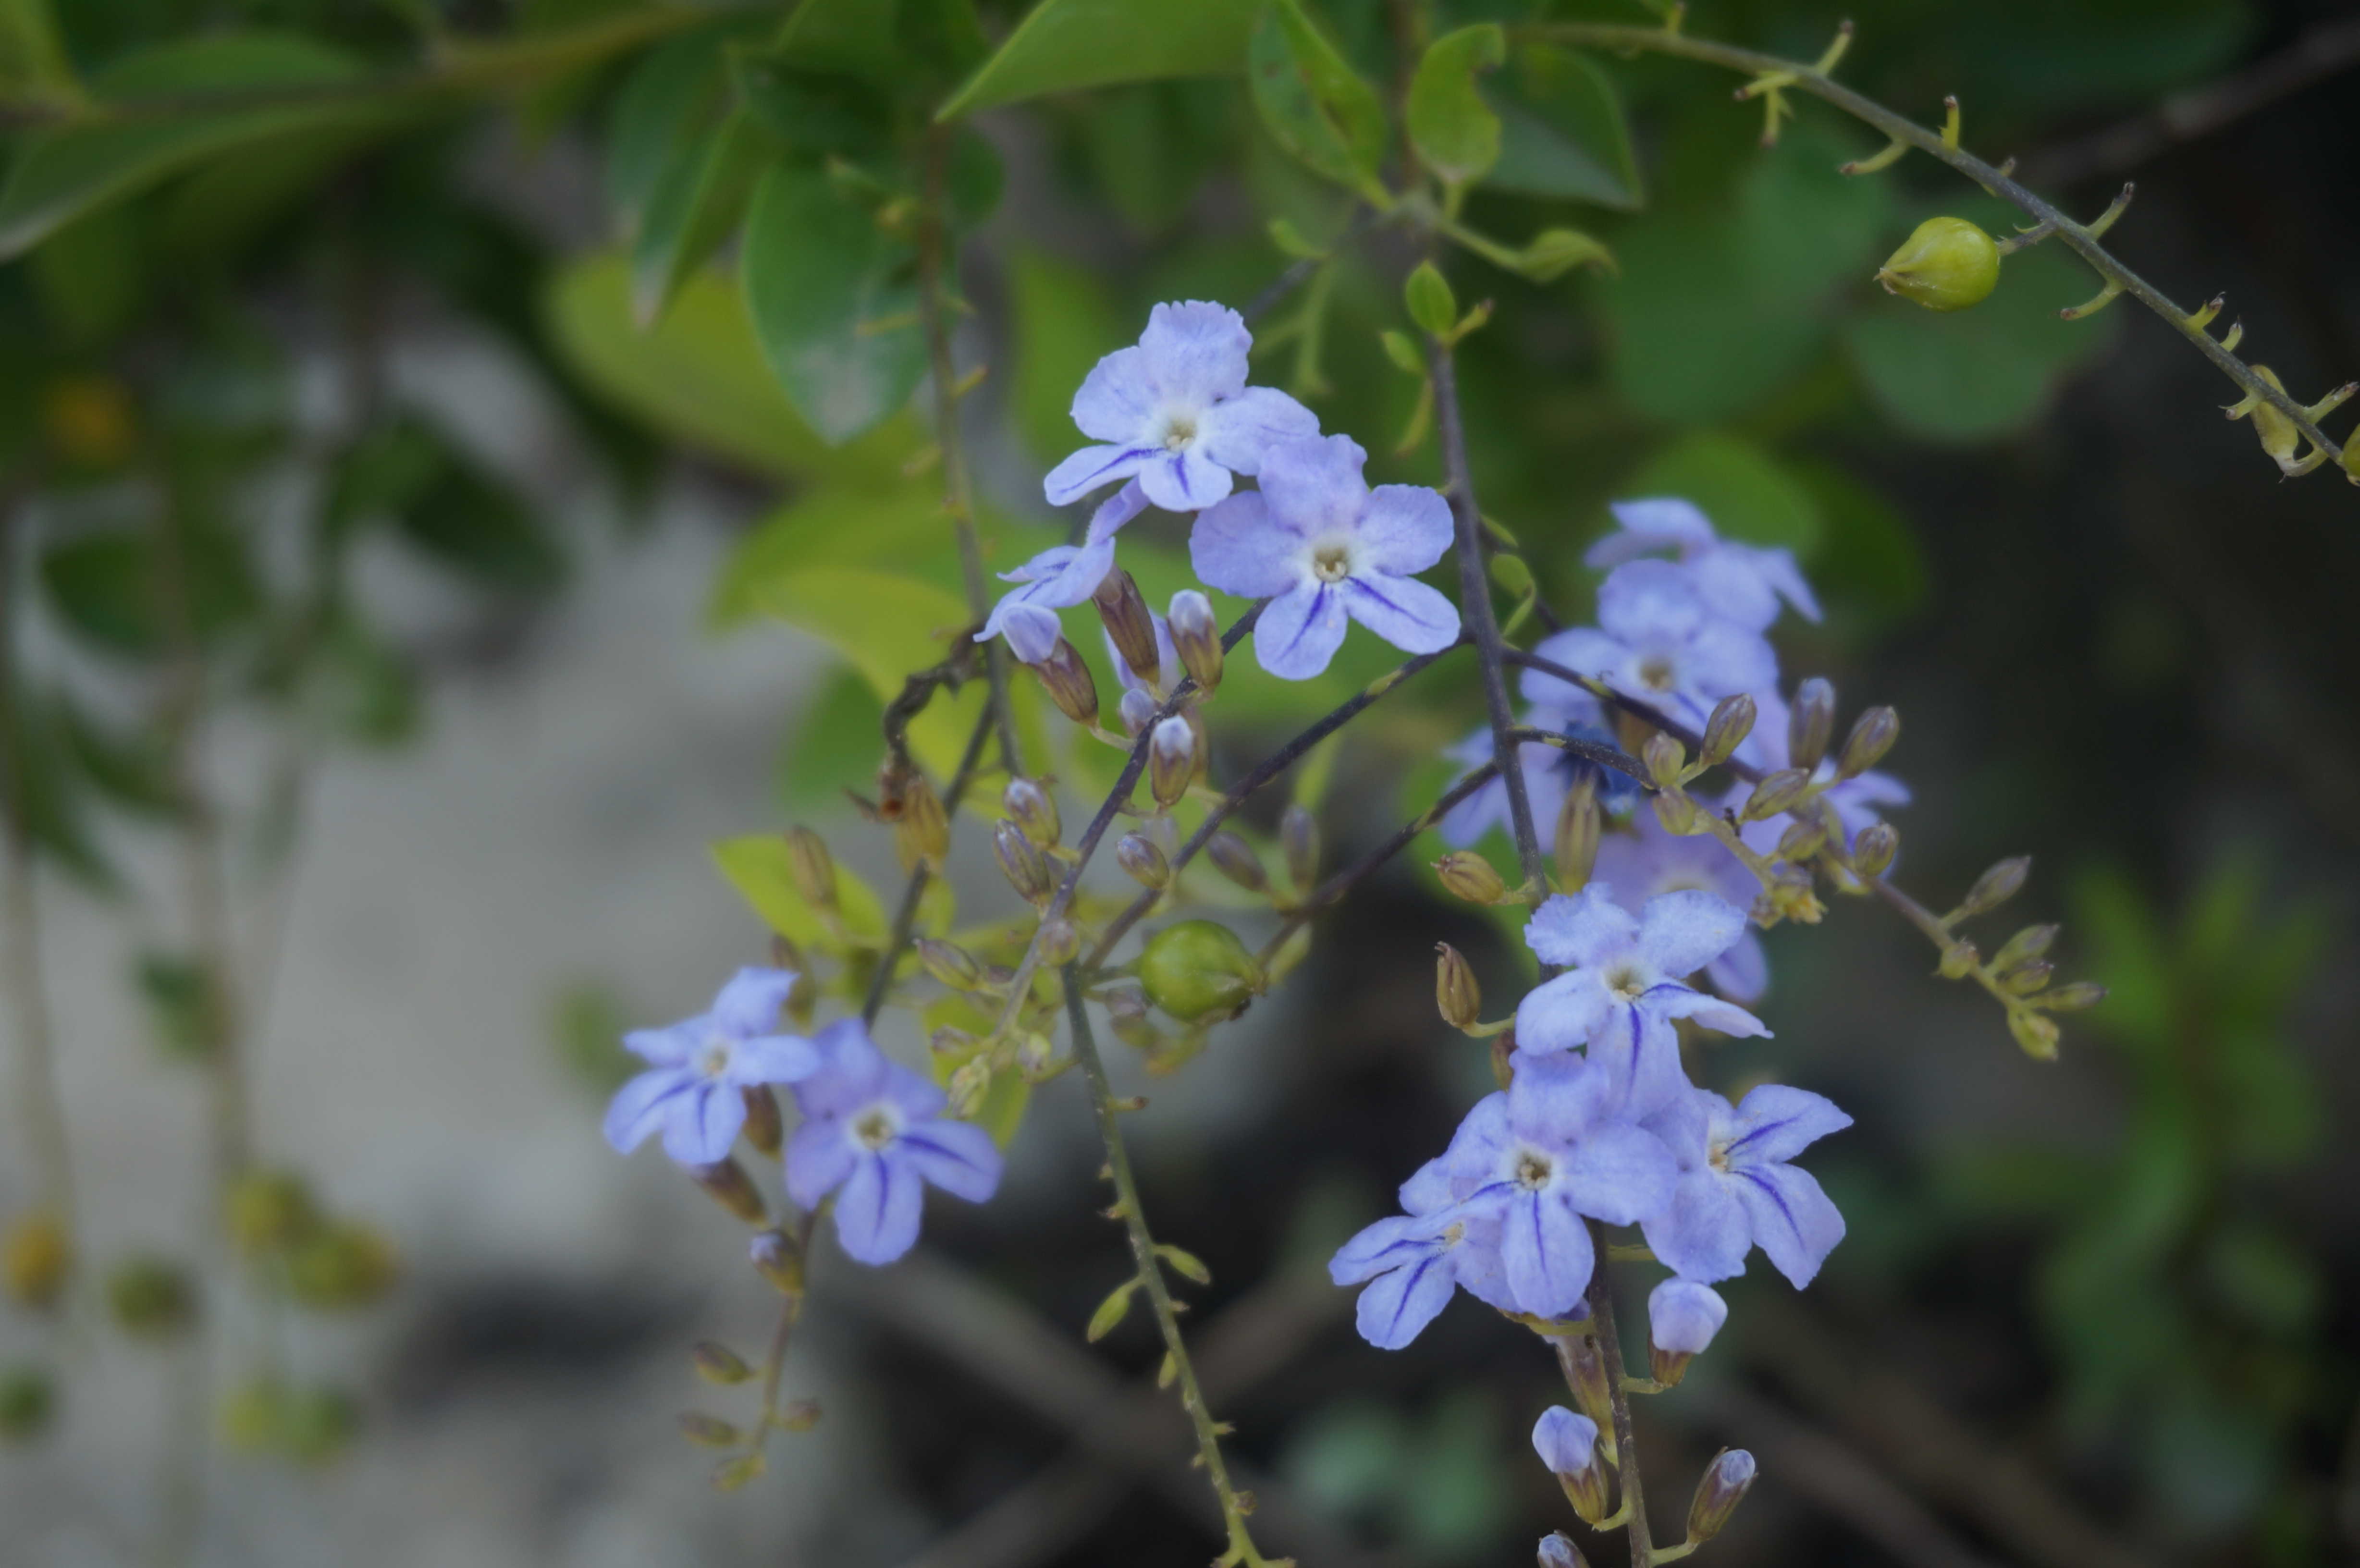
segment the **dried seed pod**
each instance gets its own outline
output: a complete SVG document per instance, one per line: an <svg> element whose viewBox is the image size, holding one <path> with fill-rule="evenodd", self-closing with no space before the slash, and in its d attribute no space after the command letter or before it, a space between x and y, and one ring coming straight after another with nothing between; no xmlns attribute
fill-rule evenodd
<svg viewBox="0 0 2360 1568"><path fill-rule="evenodd" d="M1851 863L1854 871L1865 877L1881 877L1891 866L1897 853L1899 837L1897 830L1888 823L1876 822L1863 830L1854 840Z"/></svg>
<svg viewBox="0 0 2360 1568"><path fill-rule="evenodd" d="M1952 919L1964 919L1983 913L1997 907L2019 892L2027 878L2032 861L2027 855L2003 859L1985 871L1970 888Z"/></svg>
<svg viewBox="0 0 2360 1568"><path fill-rule="evenodd" d="M1691 1503L1688 1522L1688 1540L1699 1542L1710 1540L1724 1528L1753 1483L1756 1473L1755 1460L1747 1450L1725 1449L1716 1455L1699 1483Z"/></svg>
<svg viewBox="0 0 2360 1568"><path fill-rule="evenodd" d="M1679 788L1686 761L1685 750L1678 741L1670 735L1658 732L1648 738L1643 749L1642 759L1651 779L1659 789L1671 790Z"/></svg>
<svg viewBox="0 0 2360 1568"><path fill-rule="evenodd" d="M956 990L973 990L983 982L982 965L966 949L946 941L922 937L915 940L914 947L922 967L939 983Z"/></svg>
<svg viewBox="0 0 2360 1568"><path fill-rule="evenodd" d="M1744 803L1741 814L1746 821L1760 821L1789 811L1799 801L1810 780L1810 774L1799 766L1772 773L1756 784Z"/></svg>

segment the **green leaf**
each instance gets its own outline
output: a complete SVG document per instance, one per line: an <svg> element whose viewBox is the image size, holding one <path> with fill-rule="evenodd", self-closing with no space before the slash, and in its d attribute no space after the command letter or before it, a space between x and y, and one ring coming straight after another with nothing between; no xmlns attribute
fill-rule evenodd
<svg viewBox="0 0 2360 1568"><path fill-rule="evenodd" d="M333 477L324 513L330 528L343 531L376 517L389 520L404 541L462 575L492 591L527 597L550 591L563 580L564 559L513 491L429 423L405 415L372 431L341 456Z"/></svg>
<svg viewBox="0 0 2360 1568"><path fill-rule="evenodd" d="M57 733L53 742L98 792L116 806L141 814L162 817L177 810L178 799L170 770L171 759L159 734L137 729L116 735L61 696L53 704Z"/></svg>
<svg viewBox="0 0 2360 1568"><path fill-rule="evenodd" d="M634 319L643 329L658 321L688 278L702 266L737 226L757 178L771 158L775 143L748 109L734 110L716 128L680 147L660 179L634 238L632 258L632 300Z"/></svg>
<svg viewBox="0 0 2360 1568"><path fill-rule="evenodd" d="M647 52L630 70L615 97L608 122L604 181L607 201L625 234L634 234L686 148L716 117L726 82L723 68L722 32L701 30L665 41Z"/></svg>
<svg viewBox="0 0 2360 1568"><path fill-rule="evenodd" d="M1281 147L1316 172L1382 202L1388 200L1376 176L1388 140L1386 116L1378 95L1306 16L1297 0L1269 0L1248 44L1248 71L1252 97L1263 125Z"/></svg>
<svg viewBox="0 0 2360 1568"><path fill-rule="evenodd" d="M661 323L642 332L630 319L627 262L609 251L585 258L553 275L545 303L552 337L570 363L594 389L672 438L763 474L789 479L832 478L879 488L900 485L901 464L922 439L910 419L894 420L862 439L834 450L819 440L793 408L760 358L741 289L716 274L699 274L684 283Z"/></svg>
<svg viewBox="0 0 2360 1568"><path fill-rule="evenodd" d="M71 62L49 0L0 0L0 97L13 103L71 103L79 96Z"/></svg>
<svg viewBox="0 0 2360 1568"><path fill-rule="evenodd" d="M1705 430L1682 437L1658 452L1616 488L1626 495L1679 495L1692 500L1705 511L1723 536L1754 544L1786 547L1807 561L1819 545L1824 520L1815 495L1765 449L1743 438Z"/></svg>
<svg viewBox="0 0 2360 1568"><path fill-rule="evenodd" d="M812 490L770 514L743 537L717 573L707 618L714 629L728 629L766 610L761 597L780 578L814 566L871 566L919 577L949 592L961 586L954 531L941 506L937 489L913 481L888 493L829 487ZM1048 548L1063 536L1052 528L1008 523L987 515L983 521L989 558L996 560Z"/></svg>
<svg viewBox="0 0 2360 1568"><path fill-rule="evenodd" d="M938 663L948 650L948 639L974 625L958 593L890 571L863 567L814 566L773 577L751 596L764 613L822 639L856 669L881 701L898 694L909 673ZM946 777L955 768L985 695L980 683L972 683L954 696L937 696L911 724L909 736L913 753L937 777Z"/></svg>
<svg viewBox="0 0 2360 1568"><path fill-rule="evenodd" d="M1142 1284L1136 1276L1117 1287L1105 1297L1094 1312L1086 1328L1085 1342L1095 1343L1104 1338L1120 1324L1129 1312L1132 1298Z"/></svg>
<svg viewBox="0 0 2360 1568"><path fill-rule="evenodd" d="M1011 404L1016 425L1032 454L1045 464L1062 458L1084 441L1072 421L1071 406L1075 391L1101 357L1123 345L1127 337L1100 271L1061 260L1032 247L1019 245L1009 257L1015 337Z"/></svg>
<svg viewBox="0 0 2360 1568"><path fill-rule="evenodd" d="M12 706L15 733L0 757L0 796L8 802L9 814L22 822L36 849L86 887L102 891L115 891L120 882L89 831L86 795L77 785L90 771L67 766L81 759L73 751L75 712L62 696L49 702L20 689Z"/></svg>
<svg viewBox="0 0 2360 1568"><path fill-rule="evenodd" d="M1589 201L1622 211L1635 210L1644 203L1644 187L1622 107L1607 73L1586 56L1546 44L1525 44L1514 49L1509 68L1495 79L1492 101L1501 124L1500 156L1482 180L1488 187L1533 196Z"/></svg>
<svg viewBox="0 0 2360 1568"><path fill-rule="evenodd" d="M709 849L724 877L773 931L802 946L815 946L829 941L833 934L825 917L803 901L795 885L788 846L782 834L766 833L717 841ZM887 918L879 898L864 880L837 861L835 865L839 917L846 934L856 941L879 942L888 933Z"/></svg>
<svg viewBox="0 0 2360 1568"><path fill-rule="evenodd" d="M212 156L275 134L416 112L378 103L340 101L326 94L272 105L156 114L38 130L27 138L0 192L0 259L16 256L80 213L136 193ZM155 46L109 68L91 84L101 100L126 103L160 97L252 91L329 89L360 82L366 72L357 60L326 46L291 35L251 33L203 36Z"/></svg>
<svg viewBox="0 0 2360 1568"><path fill-rule="evenodd" d="M167 645L169 622L158 601L160 572L151 534L124 531L85 536L51 547L42 558L40 576L66 623L95 646L119 655L144 659L160 654ZM209 638L251 615L260 605L260 593L236 538L191 518L183 540L183 585L199 637Z"/></svg>
<svg viewBox="0 0 2360 1568"><path fill-rule="evenodd" d="M1260 0L1041 0L985 64L943 105L938 117L947 118L1051 93L1162 78L1227 74L1240 68Z"/></svg>
<svg viewBox="0 0 2360 1568"><path fill-rule="evenodd" d="M845 789L871 789L880 757L883 703L857 671L838 667L825 677L817 695L808 700L794 721L779 755L780 800L789 815L819 811L841 806Z"/></svg>
<svg viewBox="0 0 2360 1568"><path fill-rule="evenodd" d="M1425 332L1438 336L1448 333L1458 321L1458 308L1450 285L1432 261L1422 261L1404 280L1404 296L1405 308L1412 320Z"/></svg>
<svg viewBox="0 0 2360 1568"><path fill-rule="evenodd" d="M220 264L238 260L246 248L351 158L387 139L404 124L399 116L362 115L260 137L196 169L169 192L157 221L157 251L179 258L203 258Z"/></svg>
<svg viewBox="0 0 2360 1568"><path fill-rule="evenodd" d="M85 351L104 345L130 324L145 298L146 283L140 216L126 205L96 210L54 231L27 258L28 271L41 301L43 316L65 348Z"/></svg>
<svg viewBox="0 0 2360 1568"><path fill-rule="evenodd" d="M917 291L911 276L912 247L885 231L873 213L816 169L775 167L758 184L747 223L741 272L748 309L764 357L791 399L825 441L840 444L901 411L926 366L925 343L917 321Z"/></svg>
<svg viewBox="0 0 2360 1568"><path fill-rule="evenodd" d="M1501 158L1502 122L1485 102L1475 82L1478 73L1497 69L1506 57L1505 33L1496 22L1459 28L1435 40L1422 57L1411 82L1405 106L1406 127L1421 158L1438 177L1454 185L1480 179Z"/></svg>
<svg viewBox="0 0 2360 1568"><path fill-rule="evenodd" d="M733 61L732 72L741 102L788 150L805 160L834 154L857 159L886 150L891 135L891 105L876 85L854 76L796 68L774 54L747 53Z"/></svg>
<svg viewBox="0 0 2360 1568"><path fill-rule="evenodd" d="M1857 310L1845 324L1842 342L1876 405L1899 429L1928 441L1964 443L2000 439L2028 427L2062 378L2108 348L2123 319L2112 313L2073 323L2058 320L2057 311L2092 292L2091 278L2076 258L2052 244L2006 257L1998 289L1983 303L1968 310L1936 315L1881 295Z"/></svg>

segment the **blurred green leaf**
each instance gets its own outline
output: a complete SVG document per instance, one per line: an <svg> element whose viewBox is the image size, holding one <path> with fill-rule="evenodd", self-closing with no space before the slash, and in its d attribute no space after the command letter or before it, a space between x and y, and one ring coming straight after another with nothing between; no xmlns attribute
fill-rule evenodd
<svg viewBox="0 0 2360 1568"><path fill-rule="evenodd" d="M170 758L160 735L152 731L134 728L119 735L83 712L71 700L60 697L54 703L56 732L51 744L60 746L82 776L114 804L140 813L160 816L177 811L178 800L170 771Z"/></svg>
<svg viewBox="0 0 2360 1568"><path fill-rule="evenodd" d="M796 889L789 850L783 834L765 833L717 841L709 849L723 876L771 930L805 948L824 944L832 935L825 918L804 902ZM887 933L886 914L876 894L860 877L836 862L837 906L844 931L856 941L878 942Z"/></svg>
<svg viewBox="0 0 2360 1568"><path fill-rule="evenodd" d="M390 115L351 117L259 137L240 147L234 155L204 163L168 192L155 223L158 253L185 262L233 263L309 195L360 154L386 140L401 123Z"/></svg>
<svg viewBox="0 0 2360 1568"><path fill-rule="evenodd" d="M840 806L845 789L866 790L871 789L881 749L882 702L858 671L839 667L824 677L818 691L797 715L780 754L781 801L788 815L811 814Z"/></svg>
<svg viewBox="0 0 2360 1568"><path fill-rule="evenodd" d="M707 614L708 625L725 630L765 611L763 596L779 579L813 565L883 566L952 592L961 587L953 528L942 512L939 492L925 484L912 482L890 493L819 487L770 513L741 539L717 573ZM1059 538L1054 529L985 518L994 558L1046 548Z"/></svg>
<svg viewBox="0 0 2360 1568"><path fill-rule="evenodd" d="M634 320L644 329L658 321L683 284L738 226L755 181L772 157L774 141L748 110L738 108L710 131L680 146L659 179L636 231L632 249L632 301Z"/></svg>
<svg viewBox="0 0 2360 1568"><path fill-rule="evenodd" d="M1823 518L1822 539L1812 567L1812 582L1831 613L1861 631L1877 629L1909 616L1926 603L1930 571L1909 519L1885 496L1833 463L1811 457L1783 457L1783 467L1809 495Z"/></svg>
<svg viewBox="0 0 2360 1568"><path fill-rule="evenodd" d="M78 95L73 71L49 0L0 0L0 98L12 103L72 103Z"/></svg>
<svg viewBox="0 0 2360 1568"><path fill-rule="evenodd" d="M85 352L104 345L129 326L143 303L146 290L145 261L139 216L127 204L98 209L53 231L27 257L28 272L42 302L43 312L61 347Z"/></svg>
<svg viewBox="0 0 2360 1568"><path fill-rule="evenodd" d="M925 369L926 345L918 320L911 246L885 231L874 214L818 170L781 167L767 172L756 189L746 227L741 272L748 310L766 361L795 406L825 441L841 444L901 411Z"/></svg>
<svg viewBox="0 0 2360 1568"><path fill-rule="evenodd" d="M857 670L881 701L898 695L908 674L940 662L949 650L948 638L974 624L955 591L887 571L862 567L811 566L772 577L751 595L763 612L822 639ZM936 777L946 777L955 768L985 695L980 682L973 682L954 696L937 696L910 724L912 750Z"/></svg>
<svg viewBox="0 0 2360 1568"><path fill-rule="evenodd" d="M1031 454L1045 465L1063 457L1084 440L1072 422L1071 405L1076 390L1100 358L1127 342L1123 325L1100 276L1093 269L1068 263L1029 246L1013 247L1008 261L1015 333L1012 377L1012 416Z"/></svg>
<svg viewBox="0 0 2360 1568"><path fill-rule="evenodd" d="M1544 44L1522 44L1513 49L1508 69L1495 78L1491 100L1502 125L1500 156L1482 181L1491 188L1532 196L1584 201L1623 211L1636 210L1644 202L1644 187L1621 102L1607 73L1586 56Z"/></svg>
<svg viewBox="0 0 2360 1568"><path fill-rule="evenodd" d="M151 534L118 531L70 539L49 548L41 561L41 578L53 602L69 626L98 648L129 658L152 658L166 649L169 622L161 595L163 581ZM209 639L252 615L261 604L260 593L238 540L222 529L184 518L181 579L197 637Z"/></svg>
<svg viewBox="0 0 2360 1568"><path fill-rule="evenodd" d="M4 792L9 816L19 823L36 849L85 887L109 893L118 887L118 877L92 834L77 775L87 778L87 772L70 768L72 709L63 698L43 700L22 689L14 694L9 713L13 729L5 754L0 754L0 792Z"/></svg>
<svg viewBox="0 0 2360 1568"><path fill-rule="evenodd" d="M1048 93L1161 78L1229 73L1240 70L1261 0L1041 0L991 57L945 104L939 114L945 118Z"/></svg>
<svg viewBox="0 0 2360 1568"><path fill-rule="evenodd" d="M1452 185L1481 179L1502 157L1502 123L1477 86L1477 75L1495 70L1506 60L1505 34L1499 24L1486 23L1457 29L1434 40L1426 49L1412 78L1405 103L1406 127L1420 157L1436 174Z"/></svg>
<svg viewBox="0 0 2360 1568"><path fill-rule="evenodd" d="M678 168L685 150L716 118L724 97L723 30L702 29L664 41L648 51L629 70L615 96L607 123L604 185L608 206L625 235L635 235L671 171Z"/></svg>
<svg viewBox="0 0 2360 1568"><path fill-rule="evenodd" d="M1817 550L1824 527L1823 514L1811 490L1765 449L1744 438L1720 432L1699 431L1680 438L1655 453L1617 488L1626 496L1681 495L1696 502L1723 536L1756 544L1787 547L1806 561Z"/></svg>
<svg viewBox="0 0 2360 1568"><path fill-rule="evenodd" d="M1304 11L1298 0L1269 0L1253 29L1248 48L1247 65L1253 101L1265 128L1279 146L1307 168L1335 182L1376 197L1382 194L1376 174L1384 154L1388 133L1385 111L1374 89L1362 80Z"/></svg>
<svg viewBox="0 0 2360 1568"><path fill-rule="evenodd" d="M794 68L771 53L746 52L733 60L732 73L742 103L785 148L800 158L817 159L833 154L860 160L886 149L892 132L892 107L878 86L855 76Z"/></svg>
<svg viewBox="0 0 2360 1568"><path fill-rule="evenodd" d="M552 998L549 1010L551 1032L558 1060L568 1074L600 1098L609 1096L645 1065L621 1044L621 1036L630 1025L626 1010L611 988L602 981L586 978L565 985Z"/></svg>
<svg viewBox="0 0 2360 1568"><path fill-rule="evenodd" d="M374 430L341 456L333 476L325 511L332 528L344 529L371 517L385 517L406 542L481 587L526 597L549 592L563 580L564 558L513 490L429 423L413 416L404 416Z"/></svg>

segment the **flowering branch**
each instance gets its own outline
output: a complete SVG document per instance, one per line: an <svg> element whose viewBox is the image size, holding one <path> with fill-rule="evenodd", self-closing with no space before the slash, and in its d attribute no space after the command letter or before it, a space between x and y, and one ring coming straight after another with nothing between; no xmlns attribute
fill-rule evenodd
<svg viewBox="0 0 2360 1568"><path fill-rule="evenodd" d="M2353 468L2342 446L2329 438L2315 421L2342 399L2339 395L2308 407L2292 398L2267 371L2242 362L2230 349L2239 334L2234 327L2225 342L2212 338L2208 330L2220 301L2196 311L2185 310L2104 249L2098 237L2119 212L2119 203L2094 223L2083 225L2009 177L2014 162L1995 168L1959 146L1955 102L1944 132L1923 126L1831 79L1822 68L1686 35L1677 30L1677 10L1673 24L1661 27L1578 23L1539 24L1524 30L1533 37L1568 45L1667 54L1749 74L1755 80L1742 94L1773 97L1786 86L1810 93L1889 136L1896 150L1911 147L1928 154L2031 216L2037 227L2025 243L2053 233L2099 275L2106 286L2100 300L2126 293L2161 318L2245 392L2238 413L2265 403L2311 445L2318 457ZM2064 312L2073 320L2098 302Z"/></svg>

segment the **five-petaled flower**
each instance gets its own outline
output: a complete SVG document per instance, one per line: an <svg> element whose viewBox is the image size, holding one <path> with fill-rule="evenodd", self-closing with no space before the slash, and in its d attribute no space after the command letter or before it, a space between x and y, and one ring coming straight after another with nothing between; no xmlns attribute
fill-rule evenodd
<svg viewBox="0 0 2360 1568"><path fill-rule="evenodd" d="M1758 630L1716 612L1706 600L1694 572L1682 563L1641 559L1616 568L1598 590L1597 627L1571 627L1543 640L1533 650L1537 656L1655 707L1671 717L1700 729L1717 701L1732 695L1761 692L1775 684L1776 656ZM1524 695L1535 705L1571 707L1588 693L1557 676L1528 669L1522 681Z"/></svg>
<svg viewBox="0 0 2360 1568"><path fill-rule="evenodd" d="M1366 1285L1357 1301L1357 1326L1363 1338L1377 1348L1398 1349L1407 1345L1447 1305L1456 1286L1502 1311L1515 1310L1500 1258L1496 1221L1445 1203L1427 1212L1389 1216L1364 1228L1343 1246L1329 1262L1330 1278L1338 1286Z"/></svg>
<svg viewBox="0 0 2360 1568"><path fill-rule="evenodd" d="M786 1190L795 1203L811 1210L834 1192L837 1234L847 1254L863 1264L889 1264L907 1252L919 1236L923 1185L931 1184L973 1203L989 1199L999 1184L1003 1161L989 1135L978 1126L944 1117L946 1094L921 1075L889 1060L875 1046L860 1020L848 1018L831 1024L814 1039L823 1063L794 1088L804 1120L790 1139L786 1153Z"/></svg>
<svg viewBox="0 0 2360 1568"><path fill-rule="evenodd" d="M1715 612L1753 630L1765 629L1776 619L1781 599L1811 622L1822 618L1818 602L1787 548L1754 546L1721 539L1696 504L1679 497L1650 497L1611 503L1619 528L1596 540L1584 556L1586 565L1604 571L1662 550L1673 550L1693 575L1704 602Z"/></svg>
<svg viewBox="0 0 2360 1568"><path fill-rule="evenodd" d="M1624 1114L1644 1118L1687 1090L1673 1020L1686 1017L1720 1032L1742 1036L1768 1035L1769 1029L1749 1011L1686 985L1683 978L1724 955L1746 929L1744 915L1716 895L1690 888L1653 898L1637 917L1614 903L1608 885L1593 881L1575 896L1556 895L1543 904L1524 928L1525 942L1544 962L1571 967L1527 994L1516 1010L1516 1039L1526 1054L1586 1048Z"/></svg>
<svg viewBox="0 0 2360 1568"><path fill-rule="evenodd" d="M1595 880L1610 888L1618 905L1636 915L1656 897L1681 890L1709 891L1735 908L1750 907L1760 885L1753 874L1721 841L1707 834L1675 835L1649 811L1634 814L1630 833L1609 833L1601 838L1592 875ZM1753 1003L1768 989L1767 960L1757 933L1748 925L1727 950L1706 964L1703 973L1719 994L1737 1002ZM1754 846L1765 855L1775 847L1775 833L1770 844Z"/></svg>
<svg viewBox="0 0 2360 1568"><path fill-rule="evenodd" d="M1668 1205L1644 1222L1644 1236L1658 1258L1684 1278L1707 1282L1741 1274L1748 1249L1758 1244L1775 1267L1798 1288L1808 1284L1846 1230L1841 1215L1813 1177L1786 1162L1817 1139L1852 1125L1852 1118L1821 1095L1783 1085L1765 1084L1753 1089L1737 1106L1709 1090L1688 1089L1647 1122L1677 1159L1681 1172Z"/></svg>
<svg viewBox="0 0 2360 1568"><path fill-rule="evenodd" d="M1263 455L1260 490L1233 495L1200 515L1190 539L1193 563L1201 581L1235 595L1268 599L1253 632L1257 659L1267 672L1284 679L1310 679L1327 669L1353 618L1404 651L1426 654L1449 647L1459 636L1459 612L1444 594L1409 575L1433 566L1450 547L1454 529L1448 504L1436 490L1402 484L1369 488L1362 474L1366 452L1348 437L1335 436L1274 443Z"/></svg>
<svg viewBox="0 0 2360 1568"><path fill-rule="evenodd" d="M629 1152L661 1128L665 1153L683 1165L710 1165L727 1158L747 1117L743 1090L762 1085L797 1083L821 1069L822 1056L812 1041L779 1031L780 1012L798 976L791 971L748 966L724 985L707 1012L661 1029L628 1032L622 1043L652 1064L617 1092L605 1120L605 1135L617 1152Z"/></svg>

